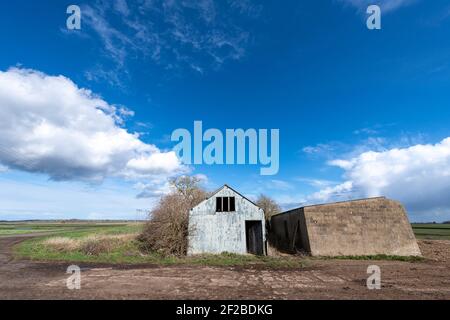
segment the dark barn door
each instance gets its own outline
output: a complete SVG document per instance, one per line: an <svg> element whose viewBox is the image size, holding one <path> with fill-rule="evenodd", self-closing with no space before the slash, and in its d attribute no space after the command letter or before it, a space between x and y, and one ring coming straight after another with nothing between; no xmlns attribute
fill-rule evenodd
<svg viewBox="0 0 450 320"><path fill-rule="evenodd" d="M264 255L264 249L262 229L262 222L260 221L246 221L246 234L247 248L247 252L252 254L259 255Z"/></svg>

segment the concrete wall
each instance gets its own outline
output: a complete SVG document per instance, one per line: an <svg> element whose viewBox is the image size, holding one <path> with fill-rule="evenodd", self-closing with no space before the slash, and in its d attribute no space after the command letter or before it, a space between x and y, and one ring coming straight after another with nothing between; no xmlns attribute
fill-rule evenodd
<svg viewBox="0 0 450 320"><path fill-rule="evenodd" d="M189 244L188 255L207 253L218 254L225 252L240 254L247 254L245 221L261 221L263 230L263 241L265 244L265 220L263 210L258 207L243 197L227 186L225 186L212 197L204 201L190 211L189 222ZM236 197L236 212L232 212L216 213L216 197Z"/></svg>
<svg viewBox="0 0 450 320"><path fill-rule="evenodd" d="M298 208L272 217L270 226L269 241L271 245L279 250L290 253L294 253L303 251L306 252L310 252L310 247L304 217L303 208Z"/></svg>
<svg viewBox="0 0 450 320"><path fill-rule="evenodd" d="M375 198L324 205L306 207L286 214L296 216L296 218L287 218L292 221L296 219L303 227L303 235L302 246L314 256L344 256L373 255L381 254L403 256L420 256L421 254L405 210L400 203L383 198ZM278 228L286 218L282 214L273 218L272 223L278 226L275 230L277 237L285 238L285 234ZM294 235L290 230L288 239L282 239L281 244L292 243Z"/></svg>

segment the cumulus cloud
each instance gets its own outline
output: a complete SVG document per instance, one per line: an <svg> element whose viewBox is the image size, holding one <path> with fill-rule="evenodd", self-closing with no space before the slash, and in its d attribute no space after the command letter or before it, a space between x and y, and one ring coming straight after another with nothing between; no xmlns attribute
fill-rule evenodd
<svg viewBox="0 0 450 320"><path fill-rule="evenodd" d="M328 186L321 190L310 195L306 199L306 203L322 203L330 201L351 199L353 194L352 195L353 189L353 181L347 181L343 183L333 186Z"/></svg>
<svg viewBox="0 0 450 320"><path fill-rule="evenodd" d="M126 117L134 114L124 107L110 104L90 91L79 87L68 78L61 76L52 76L33 70L14 68L4 72L0 70L0 164L11 169L47 174L52 180L74 180L101 181L108 177L120 177L134 179L154 177L167 177L184 170L174 152L163 152L154 145L148 144L140 140L139 135L128 132L122 125Z"/></svg>
<svg viewBox="0 0 450 320"><path fill-rule="evenodd" d="M419 212L439 211L450 212L450 137L436 144L420 144L403 148L396 148L379 152L368 151L349 159L339 159L328 162L330 165L339 167L345 171L345 183L332 187L328 187L313 195L315 198L323 200L340 199L347 197L366 197L385 196L402 201L412 212Z"/></svg>
<svg viewBox="0 0 450 320"><path fill-rule="evenodd" d="M168 179L163 179L155 177L145 182L139 182L134 185L134 188L139 192L137 196L138 199L153 198L159 197L165 194L167 194L174 190L173 186ZM208 177L203 174L197 174L193 176L198 179L200 184L204 185L208 183Z"/></svg>
<svg viewBox="0 0 450 320"><path fill-rule="evenodd" d="M167 180L158 179L154 179L149 182L138 182L134 187L138 192L136 197L139 199L153 198L157 198L169 193L171 190L171 186Z"/></svg>
<svg viewBox="0 0 450 320"><path fill-rule="evenodd" d="M388 12L396 10L402 7L404 7L412 4L418 1L419 0L379 0L375 1L371 0L338 0L339 2L347 4L357 8L357 9L362 11L363 10L365 11L368 6L371 5L375 5L373 4L379 5L384 12Z"/></svg>

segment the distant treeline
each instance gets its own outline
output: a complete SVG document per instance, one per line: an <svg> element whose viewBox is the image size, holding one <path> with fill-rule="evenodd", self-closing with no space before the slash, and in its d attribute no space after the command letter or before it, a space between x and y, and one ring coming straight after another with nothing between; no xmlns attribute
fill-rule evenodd
<svg viewBox="0 0 450 320"><path fill-rule="evenodd" d="M450 224L450 221L446 221L442 222L417 222L411 223L414 225L419 225L434 224Z"/></svg>
<svg viewBox="0 0 450 320"><path fill-rule="evenodd" d="M68 220L0 220L0 223L8 223L12 222L19 223L58 223L62 224L67 223L121 223L142 222L146 222L143 220L90 220L74 219L70 219Z"/></svg>

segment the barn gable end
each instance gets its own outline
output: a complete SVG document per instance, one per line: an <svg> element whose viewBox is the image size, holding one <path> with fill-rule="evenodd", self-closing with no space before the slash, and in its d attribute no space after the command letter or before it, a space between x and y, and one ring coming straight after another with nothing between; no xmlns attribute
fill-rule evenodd
<svg viewBox="0 0 450 320"><path fill-rule="evenodd" d="M197 206L191 209L189 216L189 244L188 255L208 253L217 254L225 252L240 254L244 254L249 253L249 233L252 233L251 237L251 241L256 242L258 246L262 245L262 254L265 254L265 222L264 213L262 209L230 187L226 185L217 191L209 198L204 201ZM217 212L217 198L234 198L234 211ZM226 206L230 206L229 201Z"/></svg>

